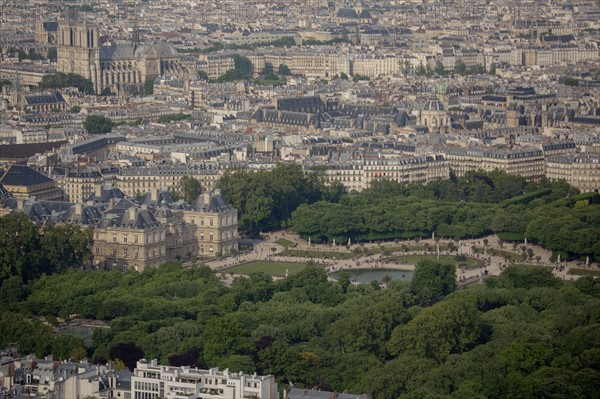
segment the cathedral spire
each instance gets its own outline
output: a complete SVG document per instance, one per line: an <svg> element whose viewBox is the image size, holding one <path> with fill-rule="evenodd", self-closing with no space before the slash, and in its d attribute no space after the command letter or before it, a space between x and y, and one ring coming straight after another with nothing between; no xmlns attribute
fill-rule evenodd
<svg viewBox="0 0 600 399"><path fill-rule="evenodd" d="M134 53L136 49L139 44L139 29L137 19L134 23L132 35L132 44L134 51Z"/></svg>
<svg viewBox="0 0 600 399"><path fill-rule="evenodd" d="M137 3L134 8L134 22L132 34L132 44L134 52L139 44L139 34L138 15L139 11Z"/></svg>

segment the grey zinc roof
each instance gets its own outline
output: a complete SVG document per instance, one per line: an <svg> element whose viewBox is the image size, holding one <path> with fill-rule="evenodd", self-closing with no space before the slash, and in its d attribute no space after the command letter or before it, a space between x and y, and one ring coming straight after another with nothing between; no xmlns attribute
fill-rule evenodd
<svg viewBox="0 0 600 399"><path fill-rule="evenodd" d="M26 96L27 103L31 105L36 104L53 104L64 103L65 101L62 95L58 90L50 94L45 94Z"/></svg>
<svg viewBox="0 0 600 399"><path fill-rule="evenodd" d="M102 61L106 61L124 59L132 59L134 54L134 47L131 45L112 45L110 46L102 46L100 49L100 57Z"/></svg>
<svg viewBox="0 0 600 399"><path fill-rule="evenodd" d="M49 201L39 201L25 200L23 206L23 212L31 219L35 221L44 221L65 213L73 206L73 203ZM23 201L15 198L10 198L5 201L5 207L14 210L18 209L18 201Z"/></svg>
<svg viewBox="0 0 600 399"><path fill-rule="evenodd" d="M172 45L165 43L152 43L154 44L140 45L135 47L131 44L116 44L109 46L102 46L100 50L100 57L102 61L124 60L125 59L141 58L152 51L155 51L157 56L164 57L168 57L178 55L178 53Z"/></svg>
<svg viewBox="0 0 600 399"><path fill-rule="evenodd" d="M341 8L338 12L336 16L340 18L354 18L354 19L358 18L358 14L356 12L353 8Z"/></svg>
<svg viewBox="0 0 600 399"><path fill-rule="evenodd" d="M438 100L429 100L431 101L427 101L424 106L424 110L443 111L444 109L444 105Z"/></svg>
<svg viewBox="0 0 600 399"><path fill-rule="evenodd" d="M192 206L197 210L201 210L207 212L217 212L226 211L232 209L231 204L226 201L221 195L219 190L217 190L213 193L204 193L199 196L197 200Z"/></svg>
<svg viewBox="0 0 600 399"><path fill-rule="evenodd" d="M99 228L120 227L142 229L158 226L160 224L152 214L148 210L136 208L135 206L127 209L113 209L106 212L102 220L98 225Z"/></svg>
<svg viewBox="0 0 600 399"><path fill-rule="evenodd" d="M109 188L103 188L100 196L94 194L85 201L102 202L107 202L111 199L120 199L125 198L125 194L118 188L113 187Z"/></svg>
<svg viewBox="0 0 600 399"><path fill-rule="evenodd" d="M9 167L9 168L0 179L0 183L5 185L24 186L29 186L44 183L52 182L53 180L27 166L14 164Z"/></svg>
<svg viewBox="0 0 600 399"><path fill-rule="evenodd" d="M164 190L159 190L156 194L156 199L152 199L152 192L146 193L141 201L141 203L148 205L156 205L163 204L163 202L168 205L175 203L176 201L170 191Z"/></svg>
<svg viewBox="0 0 600 399"><path fill-rule="evenodd" d="M71 206L63 212L53 212L50 217L49 220L56 223L69 223L83 225L95 225L102 217L102 215L99 208L89 205L84 205L76 204Z"/></svg>

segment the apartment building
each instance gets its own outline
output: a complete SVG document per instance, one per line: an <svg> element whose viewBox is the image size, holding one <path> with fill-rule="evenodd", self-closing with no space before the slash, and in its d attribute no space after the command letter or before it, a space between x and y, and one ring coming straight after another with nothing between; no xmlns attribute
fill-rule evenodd
<svg viewBox="0 0 600 399"><path fill-rule="evenodd" d="M212 190L216 182L221 176L221 171L210 167L166 166L155 166L153 167L141 168L135 167L120 170L116 178L115 187L120 188L126 195L133 196L155 189L173 190L178 191L180 183L182 177L189 176L196 178L205 190Z"/></svg>
<svg viewBox="0 0 600 399"><path fill-rule="evenodd" d="M157 360L148 361L142 358L138 363L131 378L131 399L181 399L193 397L199 399L245 399L249 398L264 399L275 399L279 398L278 388L273 375L261 376L256 374L248 375L242 372L233 373L226 369L220 372L217 367L206 370L188 367L175 367L158 365Z"/></svg>
<svg viewBox="0 0 600 399"><path fill-rule="evenodd" d="M577 188L582 192L590 192L600 189L600 154L586 153L572 155L560 155L549 157L547 161L546 172L546 178L554 180L564 180L571 185Z"/></svg>
<svg viewBox="0 0 600 399"><path fill-rule="evenodd" d="M100 171L88 169L77 169L71 170L64 168L54 168L53 173L53 177L57 185L63 189L67 200L74 202L83 202L85 201L94 194L97 187L101 187L104 181L103 175Z"/></svg>
<svg viewBox="0 0 600 399"><path fill-rule="evenodd" d="M211 79L216 79L227 71L234 68L234 62L232 54L208 54L204 55L200 55L197 64L197 68L207 73L208 77Z"/></svg>
<svg viewBox="0 0 600 399"><path fill-rule="evenodd" d="M522 176L529 180L538 180L545 176L545 159L542 150L531 148L507 149L493 149L474 147L463 148L459 147L445 147L442 151L449 163L450 168L460 177L471 171L481 170L489 172L497 169L508 173Z"/></svg>
<svg viewBox="0 0 600 399"><path fill-rule="evenodd" d="M447 179L449 176L449 163L445 160L443 156L436 156L406 157L395 157L366 160L363 167L365 188L369 186L373 180L378 180L385 179L407 184L412 183L419 183L424 184L432 180L439 179Z"/></svg>
<svg viewBox="0 0 600 399"><path fill-rule="evenodd" d="M441 156L423 156L417 157L389 155L376 158L368 158L352 162L319 165L324 171L325 176L330 183L336 182L340 183L349 191L359 192L368 188L373 181L383 179L405 183L425 183L437 179L447 179L449 175L449 163Z"/></svg>
<svg viewBox="0 0 600 399"><path fill-rule="evenodd" d="M364 55L355 57L351 61L351 70L352 74L357 75L366 76L370 78L375 78L381 76L390 75L400 73L402 69L402 65L400 65L399 59L394 55Z"/></svg>
<svg viewBox="0 0 600 399"><path fill-rule="evenodd" d="M364 172L363 170L364 166L362 162L355 164L342 164L330 165L325 170L326 179L331 183L335 182L340 183L345 187L348 192L354 191L359 192L367 188L365 181Z"/></svg>

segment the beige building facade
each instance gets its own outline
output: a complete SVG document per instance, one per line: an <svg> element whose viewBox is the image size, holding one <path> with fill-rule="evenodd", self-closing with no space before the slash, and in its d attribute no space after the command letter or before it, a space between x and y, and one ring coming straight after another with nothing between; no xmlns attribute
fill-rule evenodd
<svg viewBox="0 0 600 399"><path fill-rule="evenodd" d="M571 185L583 192L590 192L600 189L600 154L595 154L583 153L575 155L562 155L550 157L547 161L546 174L547 178L553 180L564 180Z"/></svg>
<svg viewBox="0 0 600 399"><path fill-rule="evenodd" d="M177 206L169 208L166 204L161 203L159 190L151 190L148 199L149 205L144 203L141 207L126 199L111 202L100 223L94 228L92 253L96 265L131 267L141 271L149 267L157 267L166 262L193 261L197 258L209 258L236 254L238 249L238 221L237 210L224 200L219 191L205 193L199 196L198 200L190 206Z"/></svg>
<svg viewBox="0 0 600 399"><path fill-rule="evenodd" d="M454 171L458 177L463 176L470 171L482 170L488 172L499 170L524 177L528 180L538 180L545 176L545 160L542 150L530 148L498 150L475 148L446 147L443 152L450 165L450 169Z"/></svg>
<svg viewBox="0 0 600 399"><path fill-rule="evenodd" d="M172 190L179 191L181 179L185 176L190 176L196 178L201 184L204 189L209 191L213 189L217 181L220 177L222 171L210 169L179 167L170 167L166 168L158 167L152 167L148 168L136 168L122 169L116 177L114 186L120 189L128 196L135 196L141 193L145 193L151 190L158 189Z"/></svg>
<svg viewBox="0 0 600 399"><path fill-rule="evenodd" d="M121 212L117 210L109 210L104 216L102 221L94 228L92 252L95 264L112 264L112 266L126 266L141 271L149 267L157 267L167 261L167 225L159 223L146 209L140 209L134 206Z"/></svg>
<svg viewBox="0 0 600 399"><path fill-rule="evenodd" d="M225 201L221 196L218 189L214 193L206 192L199 197L190 210L183 211L183 221L196 227L195 236L199 257L211 257L217 255L222 255L233 254L237 252L239 236L238 233L238 219L237 210Z"/></svg>

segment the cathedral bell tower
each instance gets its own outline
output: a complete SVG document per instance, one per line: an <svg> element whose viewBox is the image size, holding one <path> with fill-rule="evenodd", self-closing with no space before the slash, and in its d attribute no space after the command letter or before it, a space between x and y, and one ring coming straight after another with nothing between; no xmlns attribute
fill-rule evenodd
<svg viewBox="0 0 600 399"><path fill-rule="evenodd" d="M82 76L92 81L96 92L99 93L100 89L100 46L99 29L97 25L87 21L79 22L77 16L77 12L70 8L67 17L59 22L57 51L58 71L65 73L74 73Z"/></svg>

